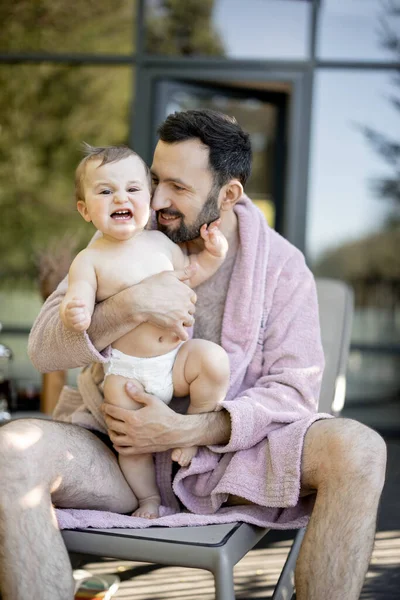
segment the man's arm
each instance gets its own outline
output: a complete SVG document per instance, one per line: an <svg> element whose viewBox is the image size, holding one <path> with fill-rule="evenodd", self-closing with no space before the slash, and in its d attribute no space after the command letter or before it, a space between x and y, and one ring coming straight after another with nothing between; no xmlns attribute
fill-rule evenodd
<svg viewBox="0 0 400 600"><path fill-rule="evenodd" d="M318 302L314 277L306 265L303 255L297 249L282 266L274 288L272 303L265 328L262 345L262 369L259 377L252 387L241 392L234 401L224 401L220 404L229 414L231 422L231 434L229 442L226 446L213 446L212 450L219 452L234 452L251 448L266 438L269 433L283 424L293 423L316 413L325 361L322 345L319 322ZM267 286L271 286L271 280L267 279Z"/></svg>
<svg viewBox="0 0 400 600"><path fill-rule="evenodd" d="M171 448L190 445L207 445L217 452L235 452L253 447L279 425L294 422L316 412L324 363L319 327L318 307L314 278L306 266L302 255L296 252L280 270L263 342L262 372L252 388L242 391L237 398L220 403L224 410L219 412L196 415L177 415L157 399L145 401L146 394L134 395L134 399L146 404L146 408L135 411L125 411L117 407L103 406L107 426L112 432L111 439L121 453L128 454L160 451ZM150 405L154 410L147 410ZM126 446L123 451L119 446Z"/></svg>
<svg viewBox="0 0 400 600"><path fill-rule="evenodd" d="M183 341L189 337L185 328L192 326L196 294L183 282L193 274L193 267L177 272L165 272L152 276L96 305L88 332L72 332L65 327L60 318L60 307L67 290L67 278L62 281L55 292L45 302L31 330L28 345L28 353L33 364L41 373L84 366L94 362L104 362L108 354L109 345L142 323L149 321L161 327L165 327L176 333Z"/></svg>

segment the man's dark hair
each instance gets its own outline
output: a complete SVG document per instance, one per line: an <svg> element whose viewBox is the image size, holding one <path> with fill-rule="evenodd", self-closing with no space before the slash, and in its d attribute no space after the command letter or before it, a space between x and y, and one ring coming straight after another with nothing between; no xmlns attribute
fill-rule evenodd
<svg viewBox="0 0 400 600"><path fill-rule="evenodd" d="M249 134L243 131L235 118L209 109L176 112L168 116L158 130L160 140L166 143L176 143L196 138L209 148L209 164L214 176L215 183L221 187L231 179L236 177L244 185L250 175L251 170L252 152Z"/></svg>

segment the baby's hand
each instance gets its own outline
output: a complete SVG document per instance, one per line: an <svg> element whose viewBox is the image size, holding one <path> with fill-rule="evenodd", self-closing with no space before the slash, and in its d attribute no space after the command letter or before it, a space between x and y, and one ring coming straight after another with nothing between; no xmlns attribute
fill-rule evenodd
<svg viewBox="0 0 400 600"><path fill-rule="evenodd" d="M65 306L64 310L61 313L62 320L67 328L74 331L79 332L85 331L89 328L91 321L91 315L83 300L77 297L73 297Z"/></svg>
<svg viewBox="0 0 400 600"><path fill-rule="evenodd" d="M201 236L204 241L205 248L209 253L218 258L224 258L228 250L228 243L226 238L224 234L220 231L219 227L220 223L220 218L209 225L205 224L201 227L200 232Z"/></svg>

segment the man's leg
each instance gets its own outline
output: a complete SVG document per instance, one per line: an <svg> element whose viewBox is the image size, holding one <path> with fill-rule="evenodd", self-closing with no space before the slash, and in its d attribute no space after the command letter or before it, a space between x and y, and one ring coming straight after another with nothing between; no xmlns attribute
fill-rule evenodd
<svg viewBox="0 0 400 600"><path fill-rule="evenodd" d="M85 508L110 510L123 513L132 511L135 507L135 497L122 475L115 456L98 438L88 431L77 426L44 420L17 420L0 427L0 588L3 600L25 600L30 597L45 600L68 600L73 598L73 583L71 565L56 522L52 502L59 507Z"/></svg>
<svg viewBox="0 0 400 600"><path fill-rule="evenodd" d="M386 447L382 438L374 431L357 422L345 419L316 421L307 432L304 445L302 464L302 491L316 490L316 501L297 562L296 573L296 594L298 600L355 600L359 597L371 556L374 538L378 505L384 482L386 462Z"/></svg>

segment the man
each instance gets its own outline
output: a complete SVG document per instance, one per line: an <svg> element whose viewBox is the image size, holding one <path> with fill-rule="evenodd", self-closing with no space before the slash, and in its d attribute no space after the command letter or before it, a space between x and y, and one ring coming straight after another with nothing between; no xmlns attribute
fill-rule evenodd
<svg viewBox="0 0 400 600"><path fill-rule="evenodd" d="M242 190L249 172L251 154L248 137L232 119L211 111L190 111L171 115L161 127L152 167L154 190L152 202L159 227L175 241L186 242L191 253L199 248L198 229L204 220L215 218L215 209L221 216L221 229L229 241L229 255L219 273L196 290L198 298L184 283L185 273L158 274L98 305L88 335L65 332L59 318L59 306L66 288L64 282L45 305L31 333L30 356L40 370L62 369L103 361L109 344L145 320L176 331L182 339L187 339L186 327L191 326L196 302L194 335L222 343L229 355L232 374L231 387L221 413L181 416L152 396L127 388L127 392L145 407L135 412L104 405L105 420L112 444L120 454L157 452L163 466L167 466L165 450L192 445L205 446L214 477L208 493L199 499L182 474L177 475L174 488L180 499L193 511L200 505L209 513L222 505L252 503L263 507L267 523L288 511L303 517L311 496L315 502L296 568L296 595L299 600L358 599L371 554L378 503L384 480L386 454L384 441L374 432L351 420L329 419L315 413L323 364L314 281L300 252L268 227ZM0 587L5 600L23 600L29 596L64 600L72 596L71 572L66 551L53 517L52 502L59 507L90 508L124 512L132 510L132 494L120 472L114 455L103 441L83 427L61 422L20 420L0 428L0 455L2 484L0 488ZM85 418L94 418L90 408L102 379L101 366L83 370L78 391L65 390L56 411L56 418L85 425ZM166 481L163 492L171 494L170 481ZM98 430L106 429L97 414Z"/></svg>

